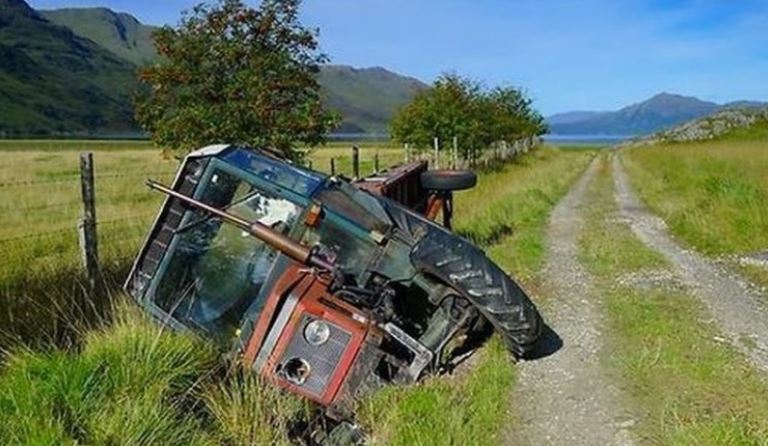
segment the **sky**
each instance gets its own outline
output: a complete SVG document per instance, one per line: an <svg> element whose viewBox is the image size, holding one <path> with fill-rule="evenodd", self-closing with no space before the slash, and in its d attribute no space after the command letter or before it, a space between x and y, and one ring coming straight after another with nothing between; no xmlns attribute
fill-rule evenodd
<svg viewBox="0 0 768 446"><path fill-rule="evenodd" d="M333 62L361 67L379 66L429 82L447 71L469 76L489 86L503 85L523 88L533 98L538 109L546 114L574 110L611 110L643 100L661 91L694 96L717 102L745 99L768 101L768 0L344 0L304 0L302 22L307 26L320 29L320 46ZM147 24L176 25L182 11L194 5L197 0L32 0L28 3L39 9L66 7L101 6L132 14Z"/></svg>

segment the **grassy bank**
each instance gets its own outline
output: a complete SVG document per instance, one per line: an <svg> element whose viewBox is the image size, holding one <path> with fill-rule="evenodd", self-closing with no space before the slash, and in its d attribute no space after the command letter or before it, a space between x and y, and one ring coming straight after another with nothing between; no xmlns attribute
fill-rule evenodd
<svg viewBox="0 0 768 446"><path fill-rule="evenodd" d="M672 232L691 247L710 255L745 254L768 250L768 141L764 136L768 131L768 123L748 129L741 129L727 137L717 141L677 144L666 144L627 150L624 162L635 189L646 204L667 222ZM744 271L763 284L768 286L768 269L748 268Z"/></svg>
<svg viewBox="0 0 768 446"><path fill-rule="evenodd" d="M496 445L504 427L512 420L510 398L516 372L508 354L497 339L493 339L489 346L480 352L474 367L464 375L431 379L414 388L390 388L378 394L363 406L363 421L374 434L373 443L384 445ZM542 150L522 158L518 163L506 165L499 171L482 175L477 189L457 195L457 231L487 247L490 256L514 277L523 279L530 284L543 261L546 221L551 210L585 168L593 154L585 151Z"/></svg>
<svg viewBox="0 0 768 446"><path fill-rule="evenodd" d="M243 377L236 373L228 377L220 370L218 354L207 344L188 336L163 331L132 307L122 304L116 311L116 320L110 327L88 333L79 352L54 351L47 353L18 352L12 355L0 379L0 444L70 445L79 444L120 445L218 445L289 444L284 434L287 420L304 417L306 406L297 400L261 383L254 377Z"/></svg>
<svg viewBox="0 0 768 446"><path fill-rule="evenodd" d="M768 403L763 396L768 389L759 375L732 349L717 341L718 332L707 320L706 312L697 301L666 276L667 266L658 254L647 249L616 216L616 206L613 196L613 185L608 164L603 161L596 180L591 188L589 200L591 206L581 243L584 262L597 277L597 285L603 296L608 327L608 366L619 374L629 396L635 400L641 416L635 432L652 444L689 445L748 445L763 444L768 435Z"/></svg>

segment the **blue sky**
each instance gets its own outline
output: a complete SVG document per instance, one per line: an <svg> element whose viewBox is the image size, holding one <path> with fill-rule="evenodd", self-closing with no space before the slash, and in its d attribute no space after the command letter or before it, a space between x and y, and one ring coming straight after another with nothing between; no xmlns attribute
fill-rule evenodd
<svg viewBox="0 0 768 446"><path fill-rule="evenodd" d="M381 66L429 82L442 73L451 71L470 76L491 85L503 84L524 87L545 114L569 110L593 110L614 109L664 91L690 95L719 102L741 99L768 100L768 0L367 0L304 0L303 23L320 29L321 46L334 62L359 66ZM33 8L104 6L130 13L150 24L176 24L181 11L197 3L193 0L31 0Z"/></svg>

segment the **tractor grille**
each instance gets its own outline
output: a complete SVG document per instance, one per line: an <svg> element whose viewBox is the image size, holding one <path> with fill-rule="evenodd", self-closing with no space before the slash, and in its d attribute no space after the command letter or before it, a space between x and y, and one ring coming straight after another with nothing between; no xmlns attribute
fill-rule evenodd
<svg viewBox="0 0 768 446"><path fill-rule="evenodd" d="M293 358L302 358L310 365L310 373L306 380L300 387L317 398L321 398L327 389L328 385L336 370L339 362L351 339L351 335L347 332L326 321L330 329L330 336L327 342L320 346L313 346L306 342L303 335L306 325L317 319L308 315L303 315L301 321L280 361L281 364Z"/></svg>

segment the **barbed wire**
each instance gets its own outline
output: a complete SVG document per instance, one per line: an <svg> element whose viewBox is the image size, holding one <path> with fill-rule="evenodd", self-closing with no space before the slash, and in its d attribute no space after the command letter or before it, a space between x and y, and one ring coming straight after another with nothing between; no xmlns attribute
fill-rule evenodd
<svg viewBox="0 0 768 446"><path fill-rule="evenodd" d="M61 179L39 180L24 180L0 182L0 189L7 188L30 186L45 185L72 183L80 181L80 176L77 174L69 178ZM130 178L135 178L147 176L171 175L175 174L175 171L169 171L165 172L142 172L127 174L109 174L95 175L94 177L96 181L103 179Z"/></svg>
<svg viewBox="0 0 768 446"><path fill-rule="evenodd" d="M49 239L68 232L72 232L77 233L77 227L76 225L72 227L64 228L41 232L0 239L0 245L7 245L26 240L35 239ZM131 221L148 218L156 215L158 212L152 212L150 213L145 213L132 215L130 216L107 220L97 222L97 227L112 226L122 222Z"/></svg>

